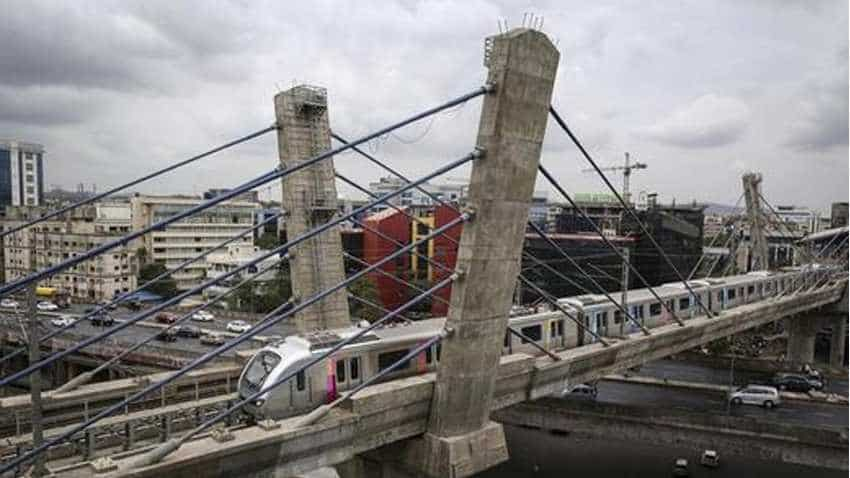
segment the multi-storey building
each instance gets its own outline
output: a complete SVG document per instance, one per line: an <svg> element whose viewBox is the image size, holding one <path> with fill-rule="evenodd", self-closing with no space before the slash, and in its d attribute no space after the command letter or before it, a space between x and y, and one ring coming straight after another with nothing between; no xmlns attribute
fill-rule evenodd
<svg viewBox="0 0 850 478"><path fill-rule="evenodd" d="M183 262L251 228L254 223L255 212L259 207L259 203L242 201L227 201L144 236L141 245L144 249L144 262L158 262L164 264L166 268L173 269ZM133 229L137 230L146 227L183 211L202 202L202 198L189 196L148 196L138 195L131 198ZM179 289L185 290L200 284L209 274L210 264L206 259L202 259L172 275ZM247 234L240 240L234 241L233 245L253 248L254 239L252 234Z"/></svg>
<svg viewBox="0 0 850 478"><path fill-rule="evenodd" d="M44 191L43 164L44 148L38 144L14 141L0 141L0 206L38 206L42 204Z"/></svg>
<svg viewBox="0 0 850 478"><path fill-rule="evenodd" d="M60 217L45 221L26 230L14 233L4 238L3 243L5 279L8 283L27 275L32 271L50 267L129 232L131 224L129 203L105 202L80 207ZM107 300L136 288L137 264L133 245L124 245L40 281L39 286L49 287L77 301L86 302ZM4 229L9 229L48 212L45 207L11 206L6 208L6 216L3 222ZM30 253L34 253L34 264L31 260Z"/></svg>

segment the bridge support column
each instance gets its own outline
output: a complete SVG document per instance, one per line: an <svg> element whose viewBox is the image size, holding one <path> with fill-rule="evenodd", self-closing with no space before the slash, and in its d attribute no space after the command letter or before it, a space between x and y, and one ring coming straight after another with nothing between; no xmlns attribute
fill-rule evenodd
<svg viewBox="0 0 850 478"><path fill-rule="evenodd" d="M831 319L832 331L830 345L829 366L834 369L840 369L844 368L845 354L847 343L847 329L848 321L846 315L840 315Z"/></svg>
<svg viewBox="0 0 850 478"><path fill-rule="evenodd" d="M303 85L280 93L274 98L276 119L278 126L278 144L281 167L291 167L331 148L331 141L328 121L326 89ZM332 219L337 212L337 194L332 157L289 175L282 180L282 208L287 212L286 223L287 238L292 239ZM333 228L292 248L289 259L293 297L303 299L345 280L339 228ZM321 301L295 314L295 324L300 332L318 329L348 327L350 323L346 291L341 289Z"/></svg>
<svg viewBox="0 0 850 478"><path fill-rule="evenodd" d="M488 38L485 44L485 66L489 68L488 81L496 90L484 98L476 144L485 154L473 164L468 200L474 218L463 227L456 268L463 276L453 285L446 327L452 331L443 342L427 433L400 446L399 452L405 467L420 476L443 477L467 477L507 460L508 454L502 426L489 419L495 381L514 288L520 269L520 259L559 57L559 53L546 35L538 31L522 28Z"/></svg>
<svg viewBox="0 0 850 478"><path fill-rule="evenodd" d="M814 360L814 355L816 335L820 321L820 317L813 315L805 315L801 317L793 317L786 319L786 328L788 335L786 360L793 364L801 364L812 363Z"/></svg>

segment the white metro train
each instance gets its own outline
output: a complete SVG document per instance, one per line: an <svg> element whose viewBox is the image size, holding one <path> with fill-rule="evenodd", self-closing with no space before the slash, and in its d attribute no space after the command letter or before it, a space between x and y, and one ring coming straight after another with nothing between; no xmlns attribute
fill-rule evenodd
<svg viewBox="0 0 850 478"><path fill-rule="evenodd" d="M317 364L244 406L244 411L254 418L281 418L305 412L336 398L338 394L356 386L364 380L396 362L417 345L437 335L444 325L444 317L408 323L396 323L373 330L342 348L327 360ZM242 371L238 385L239 398L248 397L309 361L358 331L357 326L288 337L265 347L253 356ZM705 307L713 313L781 294L807 283L814 283L818 273L805 273L797 267L778 272L759 272L721 278L709 278L689 281L689 285ZM548 350L559 350L593 342L592 333L579 334L576 323L558 311L545 311L509 318L510 326ZM604 295L591 294L559 299L560 304L576 317L582 317L587 329L603 337L620 335L622 314ZM674 321L669 312L647 289L629 290L627 303L629 314L649 329ZM681 282L653 287L657 294L679 318L685 320L705 314L693 296ZM432 371L440 358L440 345L437 344L385 377L389 379ZM507 354L520 352L539 354L539 350L524 340L506 332L503 353ZM627 319L622 326L624 333L635 332L638 328Z"/></svg>

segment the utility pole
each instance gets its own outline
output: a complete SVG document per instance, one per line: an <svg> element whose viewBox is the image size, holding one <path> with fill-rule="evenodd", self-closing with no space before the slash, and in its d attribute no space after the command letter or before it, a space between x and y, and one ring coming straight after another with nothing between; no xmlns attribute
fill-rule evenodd
<svg viewBox="0 0 850 478"><path fill-rule="evenodd" d="M624 247L622 250L623 255L621 287L622 291L621 296L621 306L628 312L628 299L629 277L629 270L630 252L628 248ZM626 317L622 315L620 323L620 336L625 338L625 327Z"/></svg>
<svg viewBox="0 0 850 478"><path fill-rule="evenodd" d="M33 447L39 447L43 441L42 418L42 398L41 394L42 372L39 368L30 375L31 403L31 420L33 443ZM36 294L37 282L33 281L28 287L27 302L27 312L29 316L29 363L33 364L39 361L40 354L39 341L39 327L36 303ZM29 268L33 274L36 270L36 249L37 233L34 226L30 231ZM37 477L43 477L46 473L43 453L35 457L30 476Z"/></svg>

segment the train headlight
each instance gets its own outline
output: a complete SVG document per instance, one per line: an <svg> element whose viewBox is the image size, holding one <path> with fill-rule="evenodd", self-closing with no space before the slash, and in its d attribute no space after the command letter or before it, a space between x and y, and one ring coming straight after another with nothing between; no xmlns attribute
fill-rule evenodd
<svg viewBox="0 0 850 478"><path fill-rule="evenodd" d="M253 402L254 406L258 407L262 407L265 403L266 400L264 399L259 399Z"/></svg>

